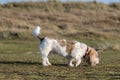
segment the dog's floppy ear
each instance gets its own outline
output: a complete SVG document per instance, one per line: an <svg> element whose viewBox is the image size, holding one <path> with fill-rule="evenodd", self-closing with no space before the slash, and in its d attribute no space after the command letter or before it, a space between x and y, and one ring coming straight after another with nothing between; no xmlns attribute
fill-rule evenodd
<svg viewBox="0 0 120 80"><path fill-rule="evenodd" d="M98 54L96 50L92 48L89 48L89 49L86 55L87 63L91 65L92 66L94 66L99 63Z"/></svg>

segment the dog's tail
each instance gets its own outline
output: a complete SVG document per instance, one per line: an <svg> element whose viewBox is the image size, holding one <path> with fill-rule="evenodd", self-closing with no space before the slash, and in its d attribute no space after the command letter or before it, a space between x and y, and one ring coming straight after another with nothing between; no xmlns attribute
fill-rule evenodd
<svg viewBox="0 0 120 80"><path fill-rule="evenodd" d="M40 26L36 26L32 31L32 35L37 38L41 41L45 38L41 33L40 30L41 30Z"/></svg>

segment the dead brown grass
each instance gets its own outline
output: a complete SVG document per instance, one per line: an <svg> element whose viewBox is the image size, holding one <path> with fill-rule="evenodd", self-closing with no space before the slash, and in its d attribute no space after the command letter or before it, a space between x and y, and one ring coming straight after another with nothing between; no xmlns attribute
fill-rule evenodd
<svg viewBox="0 0 120 80"><path fill-rule="evenodd" d="M43 30L42 32L47 35L56 37L57 36L75 36L78 38L92 38L90 37L95 38L120 38L120 29L120 8L119 3L116 3L108 5L103 4L94 2L88 3L76 2L78 3L72 2L65 3L57 2L29 2L25 3L21 2L22 3L9 3L4 5L0 5L0 38L22 38L20 39L26 38L30 39L32 38L31 31L34 26L39 25L41 26Z"/></svg>

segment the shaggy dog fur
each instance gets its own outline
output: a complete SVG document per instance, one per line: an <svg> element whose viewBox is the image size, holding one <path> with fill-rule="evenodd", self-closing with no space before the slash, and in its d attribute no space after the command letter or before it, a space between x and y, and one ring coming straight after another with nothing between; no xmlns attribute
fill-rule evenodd
<svg viewBox="0 0 120 80"><path fill-rule="evenodd" d="M66 41L65 39L59 40L51 38L46 37L41 34L40 32L41 28L38 26L36 26L33 30L32 32L33 36L37 38L41 41L39 47L42 59L42 65L44 66L48 66L52 64L49 61L48 57L49 53L56 53L66 58L67 60L68 67L69 66L73 67L71 66L76 66L76 67L80 65L82 58L84 58L86 62L92 66L94 66L99 63L99 61L98 54L96 50L90 47L83 43L76 41ZM75 64L75 65L73 63L74 60Z"/></svg>

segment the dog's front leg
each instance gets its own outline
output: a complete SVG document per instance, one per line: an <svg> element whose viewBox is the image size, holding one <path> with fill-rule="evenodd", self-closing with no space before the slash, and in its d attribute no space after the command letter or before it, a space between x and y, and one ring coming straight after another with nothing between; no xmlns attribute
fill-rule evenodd
<svg viewBox="0 0 120 80"><path fill-rule="evenodd" d="M67 56L67 62L68 66L73 67L74 67L73 61L75 60L73 58L69 56L68 58Z"/></svg>
<svg viewBox="0 0 120 80"><path fill-rule="evenodd" d="M79 60L76 60L76 65L74 66L78 67L80 65L81 61L81 59L77 59Z"/></svg>

